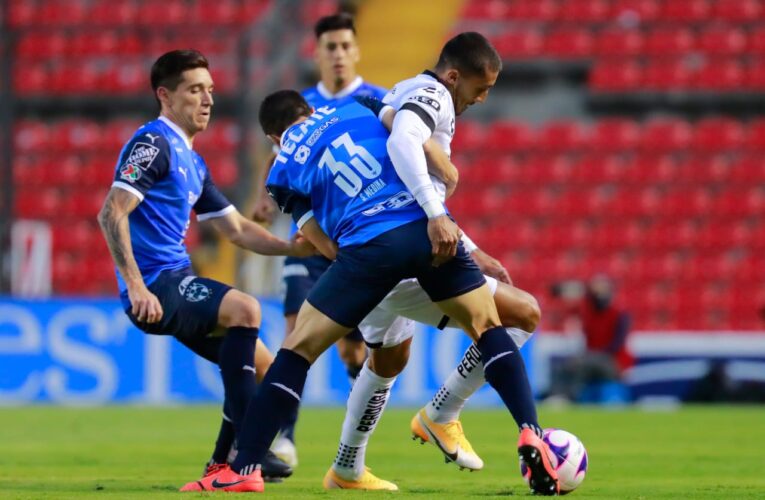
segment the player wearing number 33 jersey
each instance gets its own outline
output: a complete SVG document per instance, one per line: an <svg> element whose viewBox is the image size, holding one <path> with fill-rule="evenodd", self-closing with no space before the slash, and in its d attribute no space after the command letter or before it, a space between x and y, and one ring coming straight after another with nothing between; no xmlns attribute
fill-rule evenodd
<svg viewBox="0 0 765 500"><path fill-rule="evenodd" d="M297 221L299 225L313 216L327 235L341 247L365 243L376 236L402 225L425 217L424 213L398 177L386 152L387 131L367 108L354 102L338 108L327 106L319 108L309 119L286 130L281 139L281 151L275 160L266 183L269 191L283 210L295 214L308 199L314 200L309 211L302 210Z"/></svg>

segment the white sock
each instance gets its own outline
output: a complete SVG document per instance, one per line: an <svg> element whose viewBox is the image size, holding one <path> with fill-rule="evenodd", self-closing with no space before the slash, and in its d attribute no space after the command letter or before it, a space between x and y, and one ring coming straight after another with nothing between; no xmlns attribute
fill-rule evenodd
<svg viewBox="0 0 765 500"><path fill-rule="evenodd" d="M482 387L485 382L484 373L480 352L475 344L471 344L464 354L458 366L449 376L430 402L426 405L425 410L428 417L436 423L447 423L459 419L462 410L469 397ZM506 328L508 333L519 348L533 335L518 328Z"/></svg>
<svg viewBox="0 0 765 500"><path fill-rule="evenodd" d="M335 472L342 478L346 480L357 480L364 472L366 446L388 402L391 388L397 377L387 378L381 377L373 373L365 362L362 369L356 379L349 396L338 452L332 466Z"/></svg>

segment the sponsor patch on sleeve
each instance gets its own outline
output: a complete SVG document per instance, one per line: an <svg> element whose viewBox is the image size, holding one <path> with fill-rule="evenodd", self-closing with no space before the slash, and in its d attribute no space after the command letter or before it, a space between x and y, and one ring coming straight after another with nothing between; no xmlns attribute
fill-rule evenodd
<svg viewBox="0 0 765 500"><path fill-rule="evenodd" d="M154 145L143 142L136 142L125 160L124 165L130 164L139 168L142 170L147 170L151 165L158 155L160 151L160 149Z"/></svg>
<svg viewBox="0 0 765 500"><path fill-rule="evenodd" d="M409 100L416 101L422 104L428 105L433 108L437 111L440 111L440 103L435 99L422 95L416 95L409 98Z"/></svg>
<svg viewBox="0 0 765 500"><path fill-rule="evenodd" d="M139 180L141 177L141 169L135 165L129 162L122 165L120 169L120 178L132 184Z"/></svg>

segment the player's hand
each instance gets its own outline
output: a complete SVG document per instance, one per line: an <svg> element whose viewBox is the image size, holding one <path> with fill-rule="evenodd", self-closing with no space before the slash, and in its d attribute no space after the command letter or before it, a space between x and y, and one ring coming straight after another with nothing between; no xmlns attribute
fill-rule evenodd
<svg viewBox="0 0 765 500"><path fill-rule="evenodd" d="M130 287L128 293L132 308L132 313L140 323L155 323L161 320L163 314L163 310L157 297L147 289L145 285Z"/></svg>
<svg viewBox="0 0 765 500"><path fill-rule="evenodd" d="M471 253L471 256L474 260L483 274L487 275L507 284L511 285L513 284L508 272L501 262L479 249L477 249Z"/></svg>
<svg viewBox="0 0 765 500"><path fill-rule="evenodd" d="M252 214L252 219L257 222L264 223L268 223L272 222L277 211L277 206L271 197L266 195L259 197L255 204Z"/></svg>
<svg viewBox="0 0 765 500"><path fill-rule="evenodd" d="M462 233L458 226L446 215L442 215L428 220L428 225L427 232L432 245L433 265L437 267L450 259L456 255L457 249Z"/></svg>
<svg viewBox="0 0 765 500"><path fill-rule="evenodd" d="M290 243L290 252L288 255L292 257L303 258L312 256L318 254L316 247L304 236L299 231L292 236Z"/></svg>

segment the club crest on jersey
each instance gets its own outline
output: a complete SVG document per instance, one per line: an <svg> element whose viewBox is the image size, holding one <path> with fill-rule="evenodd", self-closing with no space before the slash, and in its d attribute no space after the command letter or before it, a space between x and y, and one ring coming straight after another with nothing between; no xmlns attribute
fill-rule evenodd
<svg viewBox="0 0 765 500"><path fill-rule="evenodd" d="M180 295L181 293L188 302L200 302L209 299L212 294L210 288L203 284L194 282L197 277L195 276L186 276L181 282L178 287Z"/></svg>
<svg viewBox="0 0 765 500"><path fill-rule="evenodd" d="M150 144L142 142L136 142L125 161L125 163L133 164L143 170L148 169L159 153L159 148Z"/></svg>
<svg viewBox="0 0 765 500"><path fill-rule="evenodd" d="M306 162L311 153L311 149L305 145L301 145L297 150L294 156L295 161L302 165Z"/></svg>
<svg viewBox="0 0 765 500"><path fill-rule="evenodd" d="M420 95L416 95L409 98L413 100L429 106L433 108L437 111L440 111L440 103L435 99L426 96Z"/></svg>
<svg viewBox="0 0 765 500"><path fill-rule="evenodd" d="M121 179L128 181L132 184L139 180L141 176L141 172L140 169L131 163L125 163L120 169L120 175Z"/></svg>

